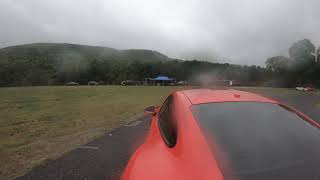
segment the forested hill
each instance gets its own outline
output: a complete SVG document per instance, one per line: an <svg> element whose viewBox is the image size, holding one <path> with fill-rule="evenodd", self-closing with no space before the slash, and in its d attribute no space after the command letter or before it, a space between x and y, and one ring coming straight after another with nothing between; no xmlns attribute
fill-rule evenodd
<svg viewBox="0 0 320 180"><path fill-rule="evenodd" d="M75 59L84 59L91 60L97 58L100 60L129 60L131 61L136 60L141 62L156 61L167 61L170 59L168 57L156 51L148 50L137 49L119 50L111 48L106 47L94 46L88 46L75 44L55 43L33 43L35 44L30 44L14 46L7 47L0 50L0 54L1 60L6 59L40 59L45 58L51 60Z"/></svg>
<svg viewBox="0 0 320 180"><path fill-rule="evenodd" d="M118 84L124 80L142 80L146 77L154 77L160 75L164 75L175 78L177 80L186 80L193 84L210 84L210 81L225 79L230 79L238 81L242 85L258 85L267 86L290 87L305 85L320 87L320 48L316 48L309 39L303 39L292 44L289 49L289 57L277 56L267 58L265 62L266 68L257 66L237 65L225 63L215 63L196 60L189 61L185 60L172 59L156 51L146 50L119 50L111 48L70 44L61 44L43 43L14 46L0 49L0 87L9 86L57 85L61 85L71 81L77 82L81 84L86 84L90 81L97 81L108 84ZM216 58L211 61L218 61Z"/></svg>
<svg viewBox="0 0 320 180"><path fill-rule="evenodd" d="M87 79L106 79L101 77L89 77L93 74L87 71L92 70L93 66L102 65L96 68L104 68L104 74L113 66L119 64L123 64L135 62L144 63L166 62L171 60L170 58L156 51L135 49L121 50L106 47L88 46L74 44L52 43L33 43L35 44L30 44L7 47L0 50L0 86L40 85L55 84L65 83L67 81L76 81L78 80L87 81ZM95 72L95 74L99 73L103 72Z"/></svg>
<svg viewBox="0 0 320 180"><path fill-rule="evenodd" d="M9 86L59 85L72 81L82 84L86 84L90 81L96 81L100 83L111 84L118 84L122 81L130 79L140 81L147 77L155 77L159 75L164 75L175 78L177 80L187 80L193 84L208 83L207 80L218 79L235 79L240 81L244 84L264 82L266 72L264 68L253 66L244 66L207 62L194 60L190 61L185 61L176 59L172 59L158 52L149 50L117 50L112 48L66 44L39 43L26 45L14 46L0 49L0 86L4 87Z"/></svg>

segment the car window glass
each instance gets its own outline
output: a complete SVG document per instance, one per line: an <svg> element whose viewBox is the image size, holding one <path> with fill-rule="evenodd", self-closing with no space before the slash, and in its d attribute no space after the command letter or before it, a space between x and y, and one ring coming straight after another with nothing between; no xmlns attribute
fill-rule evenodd
<svg viewBox="0 0 320 180"><path fill-rule="evenodd" d="M213 103L194 105L192 108L193 113L200 127L204 133L207 141L226 179L233 179L232 175L236 175L238 179L246 179L259 180L274 179L278 180L287 179L293 180L300 179L313 179L314 176L319 178L320 148L320 132L318 128L310 124L295 113L288 110L279 105L270 103L244 102L228 102L224 103Z"/></svg>
<svg viewBox="0 0 320 180"><path fill-rule="evenodd" d="M163 139L167 146L172 147L174 147L176 143L177 137L177 132L176 123L174 119L173 118L173 113L174 109L173 102L173 97L171 96L170 95L164 103L160 111L159 116L159 126L161 135Z"/></svg>

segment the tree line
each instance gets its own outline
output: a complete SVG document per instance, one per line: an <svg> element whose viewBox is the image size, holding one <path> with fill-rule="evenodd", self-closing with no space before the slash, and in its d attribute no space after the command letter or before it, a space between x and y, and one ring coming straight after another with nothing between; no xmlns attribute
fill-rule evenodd
<svg viewBox="0 0 320 180"><path fill-rule="evenodd" d="M270 81L273 81L273 84L276 85L285 87L302 86L306 85L309 86L316 86L320 87L320 48L315 47L310 40L306 39L293 43L290 47L288 53L290 57L280 56L276 56L268 58L265 63L266 65L266 69L271 72Z"/></svg>
<svg viewBox="0 0 320 180"><path fill-rule="evenodd" d="M98 84L119 84L125 80L132 80L141 81L145 78L153 78L162 75L168 76L177 80L178 81L182 80L197 85L201 83L201 76L204 75L217 79L239 80L244 85L257 85L267 80L266 74L268 74L266 69L258 66L246 66L234 65L226 63L214 63L196 60L186 61L176 60L153 62L127 61L110 60L104 61L97 59L92 59L88 61L75 63L72 61L61 66L56 66L43 59L34 59L29 62L21 62L21 61L11 64L4 68L1 65L0 72L1 77L0 82L0 86L27 86L50 85L63 85L71 81L86 85L90 81L95 81L100 83Z"/></svg>
<svg viewBox="0 0 320 180"><path fill-rule="evenodd" d="M119 59L118 56L97 56L96 53L76 53L68 51L64 51L63 55L59 54L52 54L49 50L43 51L34 48L22 51L20 48L18 53L0 53L0 86L24 86L47 85L63 85L72 81L82 84L86 84L90 81L95 81L101 84L120 84L121 81L128 80L132 80L141 81L145 78L152 78L161 75L169 76L176 79L177 81L182 80L197 85L213 79L220 80L218 79L237 80L241 85L256 86L291 87L298 85L303 85L310 84L320 86L319 78L320 68L320 63L315 60L316 49L310 40L305 39L294 43L289 49L289 57L277 56L268 58L265 63L267 67L227 64L229 63L215 63L197 60L188 60L184 61L177 59L164 59L158 52L150 51L142 51L126 52L128 59ZM155 56L160 60L153 60ZM144 58L143 62L138 59ZM73 51L76 48L72 47ZM86 49L86 52L90 50Z"/></svg>

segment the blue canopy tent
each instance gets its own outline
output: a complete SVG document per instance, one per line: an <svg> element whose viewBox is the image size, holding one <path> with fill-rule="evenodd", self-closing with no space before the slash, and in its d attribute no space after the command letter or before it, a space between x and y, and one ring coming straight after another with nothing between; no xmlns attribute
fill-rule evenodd
<svg viewBox="0 0 320 180"><path fill-rule="evenodd" d="M166 76L159 76L155 78L145 78L144 80L146 85L148 85L150 82L150 85L168 85L174 82L174 79L172 78L170 78Z"/></svg>
<svg viewBox="0 0 320 180"><path fill-rule="evenodd" d="M173 79L171 78L166 77L168 76L159 76L155 78L152 80L159 81L173 81Z"/></svg>

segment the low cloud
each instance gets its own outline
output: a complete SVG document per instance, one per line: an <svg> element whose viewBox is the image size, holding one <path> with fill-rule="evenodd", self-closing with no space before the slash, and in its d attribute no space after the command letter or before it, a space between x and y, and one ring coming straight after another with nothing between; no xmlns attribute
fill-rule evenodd
<svg viewBox="0 0 320 180"><path fill-rule="evenodd" d="M0 47L27 43L42 42L63 42L105 46L122 49L131 48L140 48L157 50L171 57L190 59L196 58L205 60L218 61L241 64L252 64L263 65L267 57L278 55L287 55L288 48L295 41L306 38L311 39L315 44L320 45L320 10L320 1L316 0L265 0L261 1L249 0L204 0L200 1L194 0L179 0L175 1L165 0L138 0L134 1L128 0L94 0L88 1L66 0L30 0L26 1L12 0L1 0L0 5Z"/></svg>

